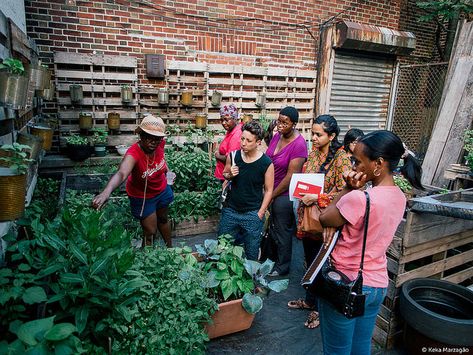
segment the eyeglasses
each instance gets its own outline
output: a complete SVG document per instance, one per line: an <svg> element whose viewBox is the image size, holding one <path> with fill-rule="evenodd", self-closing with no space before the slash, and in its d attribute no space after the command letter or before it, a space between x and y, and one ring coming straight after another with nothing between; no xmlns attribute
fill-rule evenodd
<svg viewBox="0 0 473 355"><path fill-rule="evenodd" d="M140 137L143 141L144 140L151 142L158 142L158 143L162 141L163 139L163 137L155 136L143 133L141 133Z"/></svg>
<svg viewBox="0 0 473 355"><path fill-rule="evenodd" d="M277 126L280 126L285 128L289 127L292 123L293 122L289 123L285 122L278 119L276 122Z"/></svg>

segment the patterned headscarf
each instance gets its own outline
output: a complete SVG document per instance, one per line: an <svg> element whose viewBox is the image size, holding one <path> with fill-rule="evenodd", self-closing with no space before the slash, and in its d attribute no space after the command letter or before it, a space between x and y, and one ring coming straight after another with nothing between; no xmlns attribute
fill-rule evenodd
<svg viewBox="0 0 473 355"><path fill-rule="evenodd" d="M235 120L239 119L238 118L238 110L235 105L231 104L227 105L225 105L220 108L220 116L229 115Z"/></svg>

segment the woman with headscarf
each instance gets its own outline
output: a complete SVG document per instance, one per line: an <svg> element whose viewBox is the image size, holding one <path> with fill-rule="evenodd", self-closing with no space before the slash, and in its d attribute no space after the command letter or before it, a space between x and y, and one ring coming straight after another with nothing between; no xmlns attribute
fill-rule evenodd
<svg viewBox="0 0 473 355"><path fill-rule="evenodd" d="M126 191L129 197L131 210L134 217L140 220L143 231L145 244L151 245L158 230L161 234L167 246L171 248L171 228L168 218L168 206L173 200L173 192L166 179L167 167L164 155L165 124L161 118L148 114L134 132L139 134L140 140L128 149L117 171L112 177L102 192L93 199L92 204L94 208L99 209L107 202L112 192L126 180Z"/></svg>
<svg viewBox="0 0 473 355"><path fill-rule="evenodd" d="M223 127L227 132L224 138L215 152L216 166L214 176L221 181L225 181L223 174L227 157L229 153L240 149L240 141L242 133L242 124L238 122L238 111L235 105L229 104L230 105L225 105L220 108L220 120Z"/></svg>
<svg viewBox="0 0 473 355"><path fill-rule="evenodd" d="M276 276L288 274L290 267L292 251L292 239L295 235L296 229L296 223L295 216L293 212L293 204L289 197L289 184L292 177L293 173L300 173L303 165L308 155L307 146L304 138L296 129L299 117L297 109L293 107L286 107L280 111L277 121L277 128L278 132L273 136L266 153L271 159L274 165L274 180L273 199L271 207L271 215L272 227L270 236L276 247L276 257L274 270L270 276Z"/></svg>

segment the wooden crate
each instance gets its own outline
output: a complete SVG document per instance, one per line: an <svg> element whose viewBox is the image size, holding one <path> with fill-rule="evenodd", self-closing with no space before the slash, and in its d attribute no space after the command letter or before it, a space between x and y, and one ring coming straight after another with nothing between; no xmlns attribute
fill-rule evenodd
<svg viewBox="0 0 473 355"><path fill-rule="evenodd" d="M409 211L399 227L387 253L389 282L387 296L384 301L377 318L373 339L384 348L391 348L402 335L403 322L399 312L399 296L402 284L407 281L416 278L423 277L441 279L456 283L460 283L473 277L473 221L469 220L432 214Z"/></svg>

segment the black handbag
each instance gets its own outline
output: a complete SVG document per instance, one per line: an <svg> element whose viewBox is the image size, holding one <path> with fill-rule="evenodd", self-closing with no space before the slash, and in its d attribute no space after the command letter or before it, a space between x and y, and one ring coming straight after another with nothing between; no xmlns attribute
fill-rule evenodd
<svg viewBox="0 0 473 355"><path fill-rule="evenodd" d="M313 282L305 287L318 296L328 301L342 314L349 319L364 315L365 303L365 296L362 291L363 279L362 275L367 233L369 220L370 204L369 194L365 190L366 202L366 209L365 214L363 244L361 259L359 270L356 279L352 281L344 274L336 269L329 261L325 263Z"/></svg>

